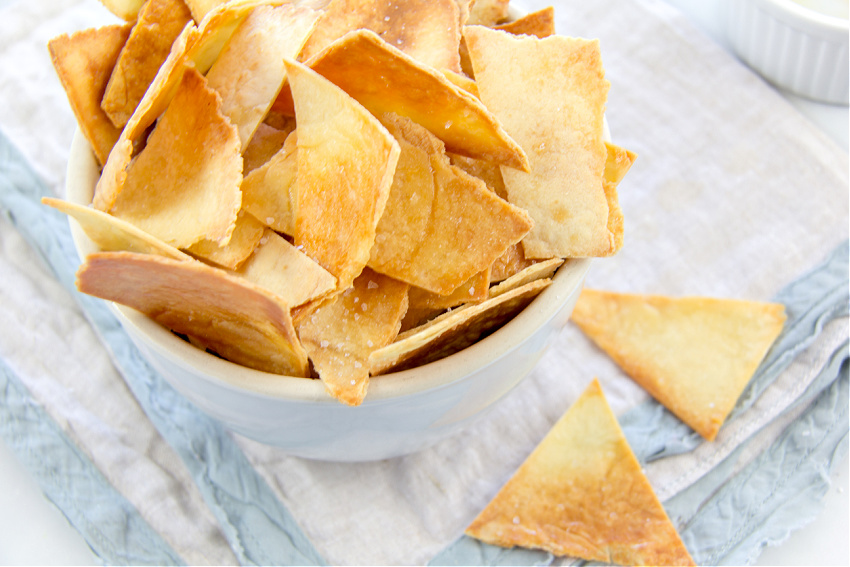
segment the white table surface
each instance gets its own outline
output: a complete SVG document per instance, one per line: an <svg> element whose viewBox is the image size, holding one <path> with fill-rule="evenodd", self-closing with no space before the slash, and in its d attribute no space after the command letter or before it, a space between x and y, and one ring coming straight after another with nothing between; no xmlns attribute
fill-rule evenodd
<svg viewBox="0 0 850 567"><path fill-rule="evenodd" d="M86 565L99 563L85 542L64 517L43 495L37 484L20 464L5 442L0 438L0 565ZM756 565L850 565L850 490L847 455L832 474L832 486L824 500L824 508L814 522L792 534L786 541L775 547L765 548ZM795 106L834 139L843 149L848 150L848 107L818 104L784 92ZM701 29L721 45L727 46L718 12L718 0L666 0L683 11Z"/></svg>

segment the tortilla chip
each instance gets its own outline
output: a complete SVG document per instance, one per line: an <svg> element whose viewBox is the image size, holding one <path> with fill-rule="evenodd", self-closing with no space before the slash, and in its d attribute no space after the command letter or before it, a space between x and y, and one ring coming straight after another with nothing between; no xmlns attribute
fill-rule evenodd
<svg viewBox="0 0 850 567"><path fill-rule="evenodd" d="M495 297L513 290L538 280L551 278L560 266L564 263L563 259L555 258L553 259L536 262L528 266L489 289L489 297Z"/></svg>
<svg viewBox="0 0 850 567"><path fill-rule="evenodd" d="M287 62L287 73L294 97L298 125L297 134L297 194L294 242L338 279L339 289L347 289L365 266L375 239L375 231L388 197L399 152L399 145L380 123L363 107L333 84L305 66L294 62Z"/></svg>
<svg viewBox="0 0 850 567"><path fill-rule="evenodd" d="M234 32L206 75L209 85L222 96L222 112L237 127L244 151L254 132L267 114L278 94L285 78L284 59L291 59L296 56L313 30L320 13L308 8L298 8L289 3L279 6L260 6L254 9Z"/></svg>
<svg viewBox="0 0 850 567"><path fill-rule="evenodd" d="M495 260L491 268L491 282L494 283L500 282L517 273L536 262L536 260L529 260L525 258L521 243L508 248L504 254Z"/></svg>
<svg viewBox="0 0 850 567"><path fill-rule="evenodd" d="M603 185L609 209L608 229L612 237L612 247L615 252L623 247L624 240L624 215L619 204L618 191L618 185L637 158L635 153L606 142L607 157L603 177Z"/></svg>
<svg viewBox="0 0 850 567"><path fill-rule="evenodd" d="M408 293L408 310L402 322L402 331L408 330L424 323L446 310L468 303L477 303L485 300L489 297L490 269L480 272L462 284L454 291L447 295L440 295L421 288L411 287Z"/></svg>
<svg viewBox="0 0 850 567"><path fill-rule="evenodd" d="M553 427L517 471L467 529L466 534L487 543L504 547L516 546L546 550L558 556L572 556L594 561L627 565L695 565L644 474L595 378L582 395Z"/></svg>
<svg viewBox="0 0 850 567"><path fill-rule="evenodd" d="M170 52L174 41L191 20L191 14L183 0L147 0L142 7L135 25L121 52L110 78L102 101L101 106L115 126L121 128L126 124Z"/></svg>
<svg viewBox="0 0 850 567"><path fill-rule="evenodd" d="M609 83L604 78L598 41L556 36L540 39L529 36L516 36L478 26L466 26L465 35L482 101L489 107L525 151L531 165L531 174L506 169L502 171L510 202L528 210L535 223L534 229L523 241L525 255L528 259L559 257L585 257L610 255L617 251L617 239L609 230L609 202L603 184L606 150L603 138L603 118Z"/></svg>
<svg viewBox="0 0 850 567"><path fill-rule="evenodd" d="M456 86L477 98L479 95L476 82L465 75L447 70L443 69L442 72L447 79Z"/></svg>
<svg viewBox="0 0 850 567"><path fill-rule="evenodd" d="M228 0L186 0L186 3L190 10L193 18L195 22L201 22L208 13L226 2Z"/></svg>
<svg viewBox="0 0 850 567"><path fill-rule="evenodd" d="M75 219L89 238L103 251L126 251L149 254L156 254L176 260L192 260L190 256L139 229L133 225L106 213L93 208L50 197L43 197L41 203L50 206Z"/></svg>
<svg viewBox="0 0 850 567"><path fill-rule="evenodd" d="M508 19L509 13L509 0L473 0L470 7L470 12L467 21L467 25L479 25L491 27L504 22Z"/></svg>
<svg viewBox="0 0 850 567"><path fill-rule="evenodd" d="M241 188L243 195L242 204L243 208L269 227L279 232L292 236L295 232L295 207L297 192L297 136L294 131L287 138L282 148L264 164L244 177Z"/></svg>
<svg viewBox="0 0 850 567"><path fill-rule="evenodd" d="M541 39L555 34L554 13L554 8L550 6L528 14L510 22L494 26L494 29L508 32L515 35L532 35Z"/></svg>
<svg viewBox="0 0 850 567"><path fill-rule="evenodd" d="M485 333L497 329L511 319L529 304L540 292L551 284L551 279L536 281L478 304L466 304L457 309L448 312L420 326L400 334L392 344L372 352L369 358L370 371L373 376L420 366L449 356L477 342Z"/></svg>
<svg viewBox="0 0 850 567"><path fill-rule="evenodd" d="M346 404L355 406L360 404L366 395L369 379L368 357L371 352L390 343L398 332L401 320L407 308L407 285L367 269L355 280L352 287L320 307L311 315L303 320L298 327L299 335L320 378L331 395Z"/></svg>
<svg viewBox="0 0 850 567"><path fill-rule="evenodd" d="M386 115L380 118L399 142L401 153L386 209L378 225L375 243L368 263L372 269L437 294L448 295L476 274L488 268L507 248L520 240L532 227L525 212L500 199L481 181L450 165L439 140L419 125L398 116Z"/></svg>
<svg viewBox="0 0 850 567"><path fill-rule="evenodd" d="M81 292L125 305L141 312L173 331L191 336L227 360L261 371L299 377L308 376L308 359L292 325L288 307L281 304L277 298L255 285L197 261L180 262L156 256L121 252L104 252L90 255L77 273L77 287Z"/></svg>
<svg viewBox="0 0 850 567"><path fill-rule="evenodd" d="M261 123L258 127L242 154L243 160L243 175L247 176L252 171L269 161L276 153L282 149L287 138L294 129L294 122L291 126L284 129L279 129L265 123Z"/></svg>
<svg viewBox="0 0 850 567"><path fill-rule="evenodd" d="M227 244L222 246L216 241L204 239L197 242L186 249L192 255L224 268L234 270L254 253L265 233L267 227L246 211L240 211L237 216L231 237Z"/></svg>
<svg viewBox="0 0 850 567"><path fill-rule="evenodd" d="M379 36L367 29L350 33L307 62L311 68L337 85L376 115L393 113L404 116L425 127L444 142L448 150L460 154L487 160L522 170L527 170L527 160L522 150L505 132L496 118L477 98L451 83L444 74L415 60L382 40Z"/></svg>
<svg viewBox="0 0 850 567"><path fill-rule="evenodd" d="M239 269L237 274L280 297L284 303L293 308L300 306L309 301L321 297L335 289L337 280L314 261L273 231L269 229L265 229L261 240L255 252Z"/></svg>
<svg viewBox="0 0 850 567"><path fill-rule="evenodd" d="M48 44L52 62L66 94L81 131L89 142L100 165L105 164L110 152L120 136L120 129L115 127L100 105L113 68L132 27L129 23L85 30L72 35L64 34L50 40Z"/></svg>
<svg viewBox="0 0 850 567"><path fill-rule="evenodd" d="M786 318L783 304L700 297L671 298L663 296L624 294L584 289L572 314L572 320L633 379L669 410L708 440L712 441L751 378L782 329Z"/></svg>
<svg viewBox="0 0 850 567"><path fill-rule="evenodd" d="M137 19L138 14L145 0L99 0L111 13L128 22L131 22Z"/></svg>
<svg viewBox="0 0 850 567"><path fill-rule="evenodd" d="M501 198L506 199L507 194L500 168L497 164L456 154L448 153L451 164L458 167L467 173L484 181L490 189L494 191Z"/></svg>
<svg viewBox="0 0 850 567"><path fill-rule="evenodd" d="M304 47L298 59L305 62L351 31L362 29L368 29L380 36L385 41L417 60L433 68L459 72L458 45L460 40L459 9L455 0L408 0L401 2L394 0L331 0L315 31Z"/></svg>
<svg viewBox="0 0 850 567"><path fill-rule="evenodd" d="M203 77L193 69L185 73L178 92L150 136L146 147L131 164L122 190L111 212L118 217L178 248L186 248L203 239L216 241L223 245L229 241L241 203L240 184L242 180L241 169L240 143L236 130L220 112L218 95L207 86Z"/></svg>

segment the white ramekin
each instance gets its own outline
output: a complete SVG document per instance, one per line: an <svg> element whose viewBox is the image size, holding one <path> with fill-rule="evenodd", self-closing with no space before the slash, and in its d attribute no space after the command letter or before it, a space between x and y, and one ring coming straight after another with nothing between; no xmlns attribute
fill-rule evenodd
<svg viewBox="0 0 850 567"><path fill-rule="evenodd" d="M770 82L793 93L816 101L834 104L848 105L848 71L850 64L848 57L848 19L816 11L792 0L725 0L724 11L727 39L740 58Z"/></svg>

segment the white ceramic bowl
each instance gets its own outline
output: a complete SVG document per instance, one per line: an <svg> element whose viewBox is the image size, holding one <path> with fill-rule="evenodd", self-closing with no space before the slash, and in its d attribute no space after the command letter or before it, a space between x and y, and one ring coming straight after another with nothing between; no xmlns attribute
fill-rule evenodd
<svg viewBox="0 0 850 567"><path fill-rule="evenodd" d="M848 19L829 10L831 4L840 5L840 0L727 0L723 3L727 39L740 58L770 82L795 94L820 102L848 105L850 60L848 56ZM819 3L828 9L819 10Z"/></svg>
<svg viewBox="0 0 850 567"><path fill-rule="evenodd" d="M228 429L263 443L280 447L291 454L312 459L339 461L377 460L414 452L459 431L511 391L535 366L553 337L567 323L590 265L590 259L568 260L558 271L551 285L514 319L493 334L458 353L424 366L371 379L365 402L356 407L348 407L328 396L319 380L272 375L233 364L195 348L139 312L111 302L110 307L140 352L165 379L202 411L223 423ZM89 204L99 174L97 164L86 139L77 131L71 146L67 173L66 198L76 203ZM71 231L81 258L98 249L72 219Z"/></svg>

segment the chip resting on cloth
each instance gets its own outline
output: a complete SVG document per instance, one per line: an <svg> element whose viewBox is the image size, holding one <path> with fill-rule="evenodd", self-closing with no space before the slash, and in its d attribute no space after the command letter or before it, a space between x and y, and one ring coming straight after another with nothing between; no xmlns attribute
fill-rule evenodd
<svg viewBox="0 0 850 567"><path fill-rule="evenodd" d="M633 379L669 410L708 440L713 440L752 376L783 328L786 317L783 304L705 297L674 297L617 293L584 288L570 319L604 351Z"/></svg>
<svg viewBox="0 0 850 567"><path fill-rule="evenodd" d="M289 308L271 294L249 282L197 261L181 262L157 256L124 252L102 252L88 256L77 273L77 288L82 292L131 307L150 317L168 329L191 336L204 346L233 362L261 371L291 376L308 376L308 358L297 337L290 318Z"/></svg>
<svg viewBox="0 0 850 567"><path fill-rule="evenodd" d="M557 555L625 565L694 565L693 561L644 474L607 402L598 381L594 379L582 395L553 427L516 472L466 530L466 534L487 543L504 547L515 546L545 550Z"/></svg>

